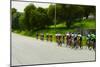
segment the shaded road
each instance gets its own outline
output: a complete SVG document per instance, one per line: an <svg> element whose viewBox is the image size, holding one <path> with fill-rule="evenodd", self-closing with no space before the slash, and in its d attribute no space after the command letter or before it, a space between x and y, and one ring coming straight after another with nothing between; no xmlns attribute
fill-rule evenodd
<svg viewBox="0 0 100 67"><path fill-rule="evenodd" d="M94 61L95 59L95 52L93 50L83 49L73 49L66 47L65 48L63 44L63 47L58 47L56 43L53 43L45 41L38 40L34 38L24 36L13 33L12 34L12 63L10 64L15 65L25 65L34 64L38 64L53 63L67 62L71 62L86 61Z"/></svg>

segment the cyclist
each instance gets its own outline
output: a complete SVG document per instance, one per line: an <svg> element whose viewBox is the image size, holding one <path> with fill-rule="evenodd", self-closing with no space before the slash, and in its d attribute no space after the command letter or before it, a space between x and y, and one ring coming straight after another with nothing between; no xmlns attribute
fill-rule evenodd
<svg viewBox="0 0 100 67"><path fill-rule="evenodd" d="M95 49L96 43L96 38L95 34L91 34L90 36L91 38L93 49Z"/></svg>
<svg viewBox="0 0 100 67"><path fill-rule="evenodd" d="M77 33L74 33L74 48L77 48Z"/></svg>
<svg viewBox="0 0 100 67"><path fill-rule="evenodd" d="M49 39L49 34L47 32L46 37L47 42Z"/></svg>
<svg viewBox="0 0 100 67"><path fill-rule="evenodd" d="M82 36L79 32L77 39L78 39L78 44L80 47L81 49L82 47Z"/></svg>
<svg viewBox="0 0 100 67"><path fill-rule="evenodd" d="M69 33L68 42L70 43L68 43L71 48L72 41L72 38L71 33Z"/></svg>
<svg viewBox="0 0 100 67"><path fill-rule="evenodd" d="M66 42L65 41L65 35L62 35L62 43Z"/></svg>
<svg viewBox="0 0 100 67"><path fill-rule="evenodd" d="M52 34L49 35L50 41L52 41Z"/></svg>
<svg viewBox="0 0 100 67"><path fill-rule="evenodd" d="M91 38L89 32L87 35L87 45L89 49L91 45L90 44Z"/></svg>
<svg viewBox="0 0 100 67"><path fill-rule="evenodd" d="M56 42L58 43L58 33L55 34L56 38Z"/></svg>
<svg viewBox="0 0 100 67"><path fill-rule="evenodd" d="M44 35L45 34L41 33L41 40L44 40Z"/></svg>
<svg viewBox="0 0 100 67"><path fill-rule="evenodd" d="M61 39L61 34L59 32L58 37L58 46L62 46Z"/></svg>
<svg viewBox="0 0 100 67"><path fill-rule="evenodd" d="M73 49L74 41L74 33L71 34L72 38L72 47Z"/></svg>
<svg viewBox="0 0 100 67"><path fill-rule="evenodd" d="M68 31L66 34L66 46L69 45L69 36L70 36Z"/></svg>

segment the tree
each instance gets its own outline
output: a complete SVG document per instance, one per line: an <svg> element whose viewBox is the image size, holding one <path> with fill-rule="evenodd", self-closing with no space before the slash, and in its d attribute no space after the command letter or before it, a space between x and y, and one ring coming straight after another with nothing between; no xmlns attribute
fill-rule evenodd
<svg viewBox="0 0 100 67"><path fill-rule="evenodd" d="M42 8L43 7L38 7L36 10L41 13L47 13L46 9Z"/></svg>
<svg viewBox="0 0 100 67"><path fill-rule="evenodd" d="M48 16L51 20L55 20L55 5L50 5L47 12Z"/></svg>
<svg viewBox="0 0 100 67"><path fill-rule="evenodd" d="M57 20L59 20L66 21L66 25L69 29L73 21L77 19L81 19L83 17L84 13L84 11L82 7L77 5L71 5L61 4L57 4L56 7L56 16Z"/></svg>
<svg viewBox="0 0 100 67"><path fill-rule="evenodd" d="M14 8L11 9L12 13L12 29L19 29L19 20L18 20L20 16L20 13L16 11L18 10Z"/></svg>
<svg viewBox="0 0 100 67"><path fill-rule="evenodd" d="M27 30L32 31L39 29L46 28L50 23L50 19L49 19L47 14L47 10L41 7L37 8L32 4L29 5L24 9L25 13L25 18L24 16L25 20L24 22Z"/></svg>
<svg viewBox="0 0 100 67"><path fill-rule="evenodd" d="M52 24L52 21L49 17L47 13L48 13L47 10L48 12L48 8L44 8L41 7L37 8L37 10L40 14L41 19L40 17L39 19L41 20L39 20L41 23L41 27L44 27L42 28L47 27Z"/></svg>
<svg viewBox="0 0 100 67"><path fill-rule="evenodd" d="M24 10L25 14L25 22L24 22L27 30L31 31L32 29L31 23L34 21L32 21L32 17L33 11L37 8L32 4L28 4L30 5L26 6Z"/></svg>
<svg viewBox="0 0 100 67"><path fill-rule="evenodd" d="M12 15L18 11L14 8L11 9Z"/></svg>
<svg viewBox="0 0 100 67"><path fill-rule="evenodd" d="M56 12L56 5L55 4L51 4L48 9L47 13L50 20L53 20L51 21L52 23L50 24L54 24L56 29L56 14L55 16Z"/></svg>
<svg viewBox="0 0 100 67"><path fill-rule="evenodd" d="M92 13L95 17L96 13L95 15L96 11L96 7L94 6L83 6L84 10L85 10L84 15L86 18L87 20L88 18L88 16Z"/></svg>
<svg viewBox="0 0 100 67"><path fill-rule="evenodd" d="M49 19L47 14L46 13L35 10L34 12L33 10L31 15L33 16L31 18L32 24L31 24L33 28L31 28L35 30L45 28L50 24L50 19Z"/></svg>
<svg viewBox="0 0 100 67"><path fill-rule="evenodd" d="M23 13L22 13L19 18L18 21L19 19L19 23L20 31L26 30L25 21L25 17Z"/></svg>

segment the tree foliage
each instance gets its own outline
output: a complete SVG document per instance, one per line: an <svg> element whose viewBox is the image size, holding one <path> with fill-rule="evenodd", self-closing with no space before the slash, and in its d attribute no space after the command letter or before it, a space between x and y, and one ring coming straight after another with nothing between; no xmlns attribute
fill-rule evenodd
<svg viewBox="0 0 100 67"><path fill-rule="evenodd" d="M12 20L12 28L15 29L19 29L19 20L18 20L20 16L20 13L16 11L18 10L14 9L16 8L12 8L12 18L11 16Z"/></svg>
<svg viewBox="0 0 100 67"><path fill-rule="evenodd" d="M47 8L38 7L38 9L34 4L30 4L28 5L24 8L24 12L21 12L23 13L17 11L17 9L13 8L11 9L12 21L12 29L16 30L17 29L22 30L20 31L24 30L33 31L35 30L47 28L49 25L54 25L54 24L59 22L60 23L66 22L66 27L70 28L70 26L74 24L73 22L77 20L82 20L83 17L86 17L88 20L88 16L91 14L93 14L95 16L96 11L96 7L94 6L84 6L78 5L62 4L52 4ZM56 19L56 23L55 21Z"/></svg>
<svg viewBox="0 0 100 67"><path fill-rule="evenodd" d="M69 27L70 27L70 26L74 20L79 19L81 19L82 18L84 14L84 10L81 6L73 5L59 4L55 5L57 6L56 9L56 14L57 20L61 20L66 21L66 26Z"/></svg>

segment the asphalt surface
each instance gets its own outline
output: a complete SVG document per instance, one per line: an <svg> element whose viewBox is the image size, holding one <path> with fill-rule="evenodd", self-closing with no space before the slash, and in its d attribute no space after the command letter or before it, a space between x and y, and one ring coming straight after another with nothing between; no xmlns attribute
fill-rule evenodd
<svg viewBox="0 0 100 67"><path fill-rule="evenodd" d="M86 48L80 49L74 49L67 47L65 47L64 43L62 47L58 47L57 44L58 43L44 41L38 40L34 38L30 37L23 36L18 34L12 33L12 40L11 44L12 48L10 49L12 50L11 53L11 65L14 66L19 65L23 65L38 64L43 64L54 63L73 62L88 61L95 61L95 52L94 50L90 50Z"/></svg>

